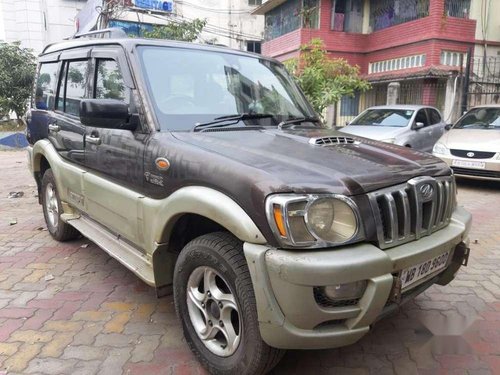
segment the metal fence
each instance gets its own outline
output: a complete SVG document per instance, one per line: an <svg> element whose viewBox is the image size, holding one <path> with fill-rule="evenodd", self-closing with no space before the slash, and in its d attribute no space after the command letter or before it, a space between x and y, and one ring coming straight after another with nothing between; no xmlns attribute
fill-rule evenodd
<svg viewBox="0 0 500 375"><path fill-rule="evenodd" d="M500 104L500 57L494 56L492 57L475 57L471 59L470 68L469 81L465 88L467 96L467 106L468 108L479 105L496 104Z"/></svg>
<svg viewBox="0 0 500 375"><path fill-rule="evenodd" d="M468 19L470 14L470 10L471 0L445 0L445 14L450 17L466 18Z"/></svg>
<svg viewBox="0 0 500 375"><path fill-rule="evenodd" d="M400 82L399 98L396 104L409 105L430 105L435 107L444 112L446 92L446 80L437 79L429 80L424 80L411 80ZM333 126L343 126L364 110L372 106L385 105L387 101L388 83L381 83L379 84L373 84L371 89L364 93L355 95L354 97L345 97L333 107L331 116Z"/></svg>

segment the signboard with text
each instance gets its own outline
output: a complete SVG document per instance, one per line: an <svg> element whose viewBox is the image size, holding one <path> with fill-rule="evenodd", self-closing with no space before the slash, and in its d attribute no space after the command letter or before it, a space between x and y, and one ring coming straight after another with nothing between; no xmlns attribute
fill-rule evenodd
<svg viewBox="0 0 500 375"><path fill-rule="evenodd" d="M173 0L132 0L132 6L136 7L137 8L145 9L154 11L167 12L172 12L173 10Z"/></svg>

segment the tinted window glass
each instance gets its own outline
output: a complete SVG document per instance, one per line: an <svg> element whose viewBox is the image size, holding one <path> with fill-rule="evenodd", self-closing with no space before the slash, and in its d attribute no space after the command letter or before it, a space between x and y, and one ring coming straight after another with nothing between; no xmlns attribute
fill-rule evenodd
<svg viewBox="0 0 500 375"><path fill-rule="evenodd" d="M42 63L40 67L39 74L37 80L35 92L35 100L34 102L35 108L43 110L52 109L54 106L56 86L57 86L57 75L58 63L54 62L55 63Z"/></svg>
<svg viewBox="0 0 500 375"><path fill-rule="evenodd" d="M437 110L432 109L428 109L428 114L430 118L430 124L437 124L441 122L441 117Z"/></svg>
<svg viewBox="0 0 500 375"><path fill-rule="evenodd" d="M88 73L88 62L86 61L70 61L68 64L67 78L66 80L64 102L64 112L77 116L79 115L79 107L81 99L87 97L86 92Z"/></svg>
<svg viewBox="0 0 500 375"><path fill-rule="evenodd" d="M102 99L116 99L124 101L128 101L128 97L120 69L116 61L110 60L98 59L96 64L97 64L95 92L95 98Z"/></svg>
<svg viewBox="0 0 500 375"><path fill-rule="evenodd" d="M364 112L358 117L351 122L350 125L365 125L397 127L404 127L408 125L411 118L414 112L413 110L389 109L372 109Z"/></svg>
<svg viewBox="0 0 500 375"><path fill-rule="evenodd" d="M426 113L424 109L420 110L419 110L417 114L415 119L415 123L420 122L424 124L424 126L428 126L428 121Z"/></svg>

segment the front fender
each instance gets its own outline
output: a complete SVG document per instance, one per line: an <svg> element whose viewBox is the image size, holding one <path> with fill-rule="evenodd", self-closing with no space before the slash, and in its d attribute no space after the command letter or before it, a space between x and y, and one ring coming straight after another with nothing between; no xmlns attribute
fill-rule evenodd
<svg viewBox="0 0 500 375"><path fill-rule="evenodd" d="M158 244L168 242L174 225L179 217L189 213L203 216L217 223L225 228L242 241L251 243L264 244L267 242L262 234L253 221L243 209L232 199L226 195L216 190L210 188L198 186L190 186L179 189L164 200L158 201L147 199L145 203L152 212L147 215L156 219L152 223L154 239Z"/></svg>

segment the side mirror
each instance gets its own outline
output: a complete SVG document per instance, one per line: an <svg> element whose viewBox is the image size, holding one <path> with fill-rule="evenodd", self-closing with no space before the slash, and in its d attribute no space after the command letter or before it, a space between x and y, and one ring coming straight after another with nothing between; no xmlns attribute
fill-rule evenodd
<svg viewBox="0 0 500 375"><path fill-rule="evenodd" d="M424 127L424 123L422 122L416 122L415 125L414 129L418 130L419 129L423 128Z"/></svg>
<svg viewBox="0 0 500 375"><path fill-rule="evenodd" d="M122 101L114 99L83 99L80 103L80 120L83 125L101 128L119 129L128 130L135 130L137 126L136 121L129 121L130 117L128 104Z"/></svg>
<svg viewBox="0 0 500 375"><path fill-rule="evenodd" d="M451 130L451 129L453 125L451 124L446 124L444 128L447 132L448 131Z"/></svg>

